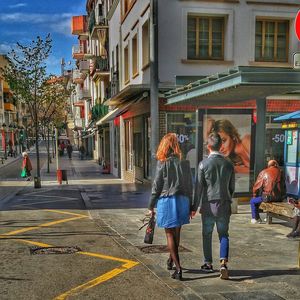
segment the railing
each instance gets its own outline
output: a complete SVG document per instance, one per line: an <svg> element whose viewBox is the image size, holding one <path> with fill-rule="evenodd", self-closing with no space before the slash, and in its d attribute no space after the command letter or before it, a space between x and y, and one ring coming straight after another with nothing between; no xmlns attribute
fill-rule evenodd
<svg viewBox="0 0 300 300"><path fill-rule="evenodd" d="M96 121L97 120L105 116L108 112L108 107L102 104L97 104L92 107L92 120Z"/></svg>
<svg viewBox="0 0 300 300"><path fill-rule="evenodd" d="M74 45L72 48L72 56L73 56L77 54L84 54L84 49L83 45Z"/></svg>
<svg viewBox="0 0 300 300"><path fill-rule="evenodd" d="M88 29L89 27L89 32L92 33L94 27L97 26L107 26L108 24L107 18L106 18L103 16L97 16L96 18L95 11L96 10L93 10L90 15L89 18L89 22Z"/></svg>
<svg viewBox="0 0 300 300"><path fill-rule="evenodd" d="M81 89L78 94L78 97L81 101L83 99L87 99L91 97L91 94L89 89L83 88L85 89Z"/></svg>
<svg viewBox="0 0 300 300"><path fill-rule="evenodd" d="M93 75L95 71L102 72L109 72L109 63L108 58L96 57L98 58L93 59L91 63L90 64L90 74Z"/></svg>
<svg viewBox="0 0 300 300"><path fill-rule="evenodd" d="M82 71L89 71L89 62L87 61L80 61L79 64L79 70Z"/></svg>
<svg viewBox="0 0 300 300"><path fill-rule="evenodd" d="M111 97L115 96L120 90L119 87L119 79L118 75L114 73L112 77L111 84L110 93L111 91Z"/></svg>
<svg viewBox="0 0 300 300"><path fill-rule="evenodd" d="M72 79L73 77L73 82L77 82L76 83L78 82L80 83L84 80L83 78L83 74L79 71L81 70L76 69L74 70L73 71L73 75Z"/></svg>

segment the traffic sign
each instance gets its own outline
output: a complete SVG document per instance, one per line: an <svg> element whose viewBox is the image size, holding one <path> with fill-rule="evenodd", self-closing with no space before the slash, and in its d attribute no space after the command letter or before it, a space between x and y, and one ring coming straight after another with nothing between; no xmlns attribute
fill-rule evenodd
<svg viewBox="0 0 300 300"><path fill-rule="evenodd" d="M295 32L298 39L300 42L300 10L299 10L296 16L295 23Z"/></svg>

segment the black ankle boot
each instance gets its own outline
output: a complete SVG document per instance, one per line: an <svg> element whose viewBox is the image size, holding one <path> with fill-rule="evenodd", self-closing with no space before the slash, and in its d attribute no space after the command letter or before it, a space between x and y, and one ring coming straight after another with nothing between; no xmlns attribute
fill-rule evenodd
<svg viewBox="0 0 300 300"><path fill-rule="evenodd" d="M167 261L167 270L172 270L173 268L173 264L174 264L172 259L170 257Z"/></svg>
<svg viewBox="0 0 300 300"><path fill-rule="evenodd" d="M181 270L176 270L171 276L173 279L180 280L181 282L182 278L182 270L180 269Z"/></svg>

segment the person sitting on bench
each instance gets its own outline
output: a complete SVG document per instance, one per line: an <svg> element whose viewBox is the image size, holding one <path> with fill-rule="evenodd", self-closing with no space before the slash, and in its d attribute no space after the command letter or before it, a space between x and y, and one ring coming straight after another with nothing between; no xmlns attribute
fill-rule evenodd
<svg viewBox="0 0 300 300"><path fill-rule="evenodd" d="M289 199L289 201L288 202L293 205L294 205L294 223L292 231L286 236L289 238L295 238L300 236L300 204L298 200Z"/></svg>
<svg viewBox="0 0 300 300"><path fill-rule="evenodd" d="M278 163L274 160L270 160L268 163L268 167L260 172L255 183L253 187L253 197L250 201L251 211L252 215L251 224L261 223L262 221L259 214L259 206L263 201L270 202L278 202L282 201L282 196L284 192L284 180L280 169Z"/></svg>

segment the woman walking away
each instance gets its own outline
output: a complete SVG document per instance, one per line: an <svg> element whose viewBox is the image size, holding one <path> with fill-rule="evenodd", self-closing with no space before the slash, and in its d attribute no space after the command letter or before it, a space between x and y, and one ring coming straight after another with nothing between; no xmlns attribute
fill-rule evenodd
<svg viewBox="0 0 300 300"><path fill-rule="evenodd" d="M27 153L28 152L23 152L22 154L23 158L22 165L22 173L26 172L25 173L25 177L27 178L27 181L30 181L31 180L31 176L32 166L30 159Z"/></svg>
<svg viewBox="0 0 300 300"><path fill-rule="evenodd" d="M167 133L162 139L158 148L156 155L158 161L157 165L156 174L153 183L151 196L148 207L151 215L155 214L154 208L157 204L157 223L158 227L164 228L166 233L167 243L170 254L167 264L167 269L172 270L175 263L176 270L171 276L173 279L182 280L182 271L178 251L179 247L181 226L189 223L191 211L190 212L193 191L191 170L188 161L181 161L182 154L178 143L176 133Z"/></svg>

